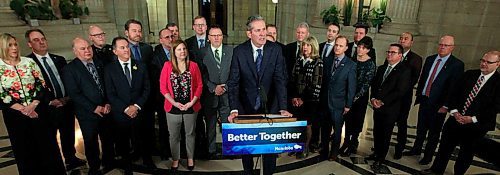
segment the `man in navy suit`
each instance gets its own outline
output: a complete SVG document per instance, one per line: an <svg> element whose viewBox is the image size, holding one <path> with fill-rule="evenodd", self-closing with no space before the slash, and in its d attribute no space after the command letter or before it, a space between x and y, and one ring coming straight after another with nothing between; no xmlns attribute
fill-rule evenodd
<svg viewBox="0 0 500 175"><path fill-rule="evenodd" d="M131 173L127 168L130 167L131 160L129 154L131 150L131 141L140 142L137 144L144 144L140 135L139 134L137 124L137 118L143 117L143 111L141 110L145 105L150 93L150 84L146 67L144 63L135 61L130 58L130 51L127 39L122 37L117 37L113 39L112 45L114 54L119 58L105 67L105 85L108 98L112 108L112 113L117 133L116 137L116 151L122 158L124 164L121 166L126 168L126 173Z"/></svg>
<svg viewBox="0 0 500 175"><path fill-rule="evenodd" d="M460 150L454 166L454 174L465 174L473 159L474 153L479 151L478 143L483 139L487 132L495 130L496 118L497 114L500 113L500 74L496 71L500 65L500 51L490 51L484 55L480 61L480 69L467 71L456 83L452 91L449 101L450 116L443 127L443 133L438 152L431 168L423 171L422 174L443 174L448 164L448 162L456 146L460 145Z"/></svg>
<svg viewBox="0 0 500 175"><path fill-rule="evenodd" d="M322 143L323 149L323 158L328 155L329 157L329 161L336 161L338 158L338 153L341 140L342 128L344 120L343 116L350 110L356 90L356 63L344 54L347 49L348 38L339 35L336 39L333 51L335 55L334 60L332 65L324 66L328 67L323 75L330 77L328 82L324 82L323 85L326 85L328 89L328 117L325 123L329 123L324 127L322 127L322 135L324 135L322 140L326 142ZM331 146L331 151L328 147L329 137L332 129L332 125L334 130L333 142Z"/></svg>
<svg viewBox="0 0 500 175"><path fill-rule="evenodd" d="M375 149L374 154L370 155L367 159L376 160L370 168L376 173L378 173L382 167L382 165L388 152L391 139L392 132L399 115L403 98L406 94L411 82L411 71L407 64L401 63L404 48L399 44L391 44L387 51L387 59L386 57L387 64L378 67L377 72L372 82L370 103L374 111L373 115L374 127L373 135L374 137L374 147Z"/></svg>
<svg viewBox="0 0 500 175"><path fill-rule="evenodd" d="M190 60L191 60L195 62L199 65L203 64L202 63L202 59L203 59L200 55L201 50L209 45L209 42L207 34L207 22L204 16L196 16L193 20L192 27L195 32L195 35L185 40L189 53Z"/></svg>
<svg viewBox="0 0 500 175"><path fill-rule="evenodd" d="M50 118L55 130L52 130L54 139L58 133L55 131L59 130L61 143L61 148L66 165L66 169L69 170L76 168L76 167L85 165L86 161L80 159L75 156L76 151L74 146L75 138L75 119L73 106L69 98L65 92L63 83L61 77L63 67L67 64L65 58L61 56L49 53L48 52L48 43L43 32L39 29L33 29L26 31L25 35L28 46L32 49L32 53L27 56L33 59L41 69L42 74L47 83L46 83L48 91L47 96L47 102L49 107L48 110Z"/></svg>
<svg viewBox="0 0 500 175"><path fill-rule="evenodd" d="M229 116L230 110L226 85L229 75L230 67L233 54L233 48L230 46L222 44L223 40L223 36L222 31L219 26L212 26L209 31L210 46L208 46L201 51L201 55L203 58L202 73L204 85L204 98L202 102L205 111L207 128L206 130L208 138L208 146L209 158L211 159L215 158L217 153L216 146L216 127L219 116L222 123L227 123L227 116Z"/></svg>
<svg viewBox="0 0 500 175"><path fill-rule="evenodd" d="M102 154L103 163L113 160L114 156L113 144L110 132L111 126L109 122L110 118L107 114L110 112L111 108L107 100L104 85L104 78L103 63L99 60L93 60L93 55L92 48L88 42L80 37L73 40L73 51L76 56L76 58L63 68L63 81L66 91L75 104L75 112L81 128L85 147L85 153L89 166L89 175L102 174L100 168L101 162L99 157L100 153L98 138L100 138L102 146Z"/></svg>
<svg viewBox="0 0 500 175"><path fill-rule="evenodd" d="M357 45L358 41L359 41L367 35L369 27L367 24L362 23L358 23L354 25L355 29L353 37L353 42L348 43L348 48L346 52L346 53L350 58L355 59L357 55ZM375 48L372 47L368 53L368 56L370 56L371 60L375 62L376 64L376 53Z"/></svg>
<svg viewBox="0 0 500 175"><path fill-rule="evenodd" d="M270 113L279 113L285 116L293 116L287 110L287 97L286 90L287 78L285 70L285 63L280 46L272 42L266 42L266 25L264 19L260 16L252 16L248 18L247 27L247 35L250 39L236 47L233 52L233 57L231 65L229 79L227 83L231 113L227 120L233 123L233 119L240 114L261 114L266 112L265 109L268 108ZM265 175L274 173L276 166L276 154L265 154L263 157L263 170ZM243 155L242 160L243 166L246 174L253 174L252 170L254 164L252 155ZM264 97L259 94L265 94L269 100L269 92L272 87L275 91L275 95L272 99L277 100L277 103L269 102L265 105L262 101Z"/></svg>
<svg viewBox="0 0 500 175"><path fill-rule="evenodd" d="M134 160L138 157L138 153L141 153L143 160L144 165L154 168L156 167L153 162L151 155L155 147L154 141L155 137L154 122L155 122L154 115L155 110L154 96L157 93L151 93L147 103L144 107L143 112L143 117L138 119L138 126L142 129L139 129L141 133L140 134L143 139L144 144L134 146ZM153 56L153 48L149 44L142 42L142 26L141 22L134 19L129 19L125 25L125 34L129 42L129 46L131 53L131 58L137 62L141 62L145 64L150 75L153 74L152 62ZM159 84L158 80L150 80L153 81L151 85ZM152 87L152 89L159 89L158 87Z"/></svg>
<svg viewBox="0 0 500 175"><path fill-rule="evenodd" d="M451 89L455 88L454 85L459 76L464 72L464 63L451 54L454 48L454 36L445 35L439 40L438 54L427 57L418 83L416 94L416 104L420 104L417 128L417 136L412 149L408 152L404 152L403 155L420 155L423 143L428 132L426 145L423 158L418 163L422 165L430 164L436 148L439 141L441 130L448 111L448 102L446 101L450 96Z"/></svg>

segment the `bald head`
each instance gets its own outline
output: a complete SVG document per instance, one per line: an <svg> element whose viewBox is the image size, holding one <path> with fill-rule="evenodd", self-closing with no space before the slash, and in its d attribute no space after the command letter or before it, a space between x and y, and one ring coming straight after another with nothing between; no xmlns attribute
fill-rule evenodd
<svg viewBox="0 0 500 175"><path fill-rule="evenodd" d="M444 57L450 54L451 54L454 49L455 46L454 41L454 37L450 35L446 35L442 37L441 38L439 42L438 53L440 57Z"/></svg>
<svg viewBox="0 0 500 175"><path fill-rule="evenodd" d="M96 47L100 48L104 47L104 46L106 42L105 33L99 26L95 25L91 25L88 30L89 38L89 39Z"/></svg>
<svg viewBox="0 0 500 175"><path fill-rule="evenodd" d="M78 37L77 37L72 41L73 53L74 53L76 58L80 59L82 61L86 62L91 61L93 56L93 52L91 47L88 41L82 38Z"/></svg>
<svg viewBox="0 0 500 175"><path fill-rule="evenodd" d="M482 74L486 75L491 73L497 70L500 65L500 52L498 51L491 51L484 54L484 55L480 61L480 69L482 73Z"/></svg>

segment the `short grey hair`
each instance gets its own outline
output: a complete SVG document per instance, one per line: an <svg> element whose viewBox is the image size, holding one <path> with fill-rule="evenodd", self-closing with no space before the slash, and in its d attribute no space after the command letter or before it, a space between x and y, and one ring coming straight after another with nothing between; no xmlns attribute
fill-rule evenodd
<svg viewBox="0 0 500 175"><path fill-rule="evenodd" d="M298 24L296 28L306 28L308 32L309 30L309 24L306 22L302 22Z"/></svg>
<svg viewBox="0 0 500 175"><path fill-rule="evenodd" d="M264 18L262 16L258 15L253 15L249 17L248 17L246 25L247 27L247 31L248 31L252 30L253 26L251 26L251 23L255 21L261 20L264 21Z"/></svg>

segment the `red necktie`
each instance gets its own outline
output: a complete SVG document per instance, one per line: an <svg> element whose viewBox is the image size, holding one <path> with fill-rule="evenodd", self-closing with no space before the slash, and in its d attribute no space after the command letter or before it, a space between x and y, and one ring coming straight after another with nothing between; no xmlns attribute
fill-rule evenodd
<svg viewBox="0 0 500 175"><path fill-rule="evenodd" d="M482 74L479 79L478 79L470 93L469 93L465 103L463 107L462 114L463 115L465 115L465 113L470 106L474 99L477 95L479 91L479 89L481 85L484 80L484 76Z"/></svg>
<svg viewBox="0 0 500 175"><path fill-rule="evenodd" d="M428 78L427 86L425 90L425 94L428 98L429 97L431 89L431 87L433 83L435 77L439 66L441 61L442 61L442 59L438 59L431 74L429 80Z"/></svg>

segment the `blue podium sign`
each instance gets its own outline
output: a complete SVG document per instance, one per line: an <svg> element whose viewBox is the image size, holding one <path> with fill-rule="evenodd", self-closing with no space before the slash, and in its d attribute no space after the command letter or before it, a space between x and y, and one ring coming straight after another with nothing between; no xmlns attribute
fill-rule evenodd
<svg viewBox="0 0 500 175"><path fill-rule="evenodd" d="M260 154L291 152L296 152L303 151L306 137L305 133L307 122L305 121L297 121L293 122L271 123L238 124L230 123L222 123L222 141L223 139L222 151L223 155L237 155Z"/></svg>

